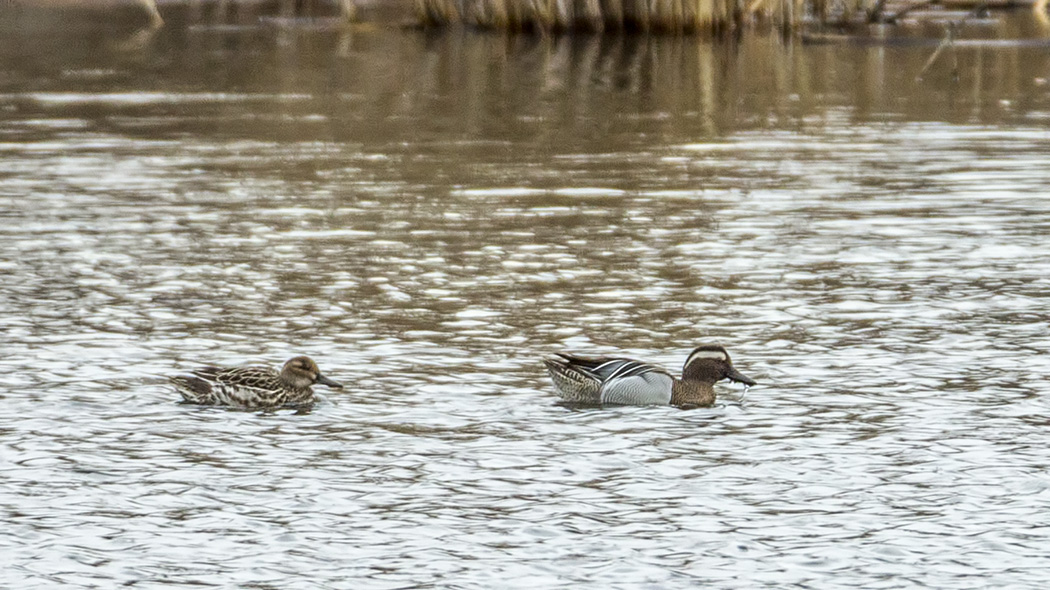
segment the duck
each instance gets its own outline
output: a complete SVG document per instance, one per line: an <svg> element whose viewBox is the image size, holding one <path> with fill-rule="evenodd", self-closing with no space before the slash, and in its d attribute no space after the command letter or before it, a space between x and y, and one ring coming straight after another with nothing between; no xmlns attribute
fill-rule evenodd
<svg viewBox="0 0 1050 590"><path fill-rule="evenodd" d="M169 377L170 381L185 403L226 406L248 409L268 408L309 404L315 400L311 386L317 383L340 390L343 385L324 376L314 361L307 356L297 356L287 361L279 372L267 366L250 366L227 368L208 366L193 371L188 375Z"/></svg>
<svg viewBox="0 0 1050 590"><path fill-rule="evenodd" d="M557 393L565 402L581 404L638 405L670 405L682 407L701 407L713 405L716 398L714 383L724 379L741 383L748 387L756 385L756 381L736 370L726 349L719 345L706 344L696 347L689 355L684 364L681 378L677 378L662 368L645 362L624 358L591 358L562 353L543 360Z"/></svg>

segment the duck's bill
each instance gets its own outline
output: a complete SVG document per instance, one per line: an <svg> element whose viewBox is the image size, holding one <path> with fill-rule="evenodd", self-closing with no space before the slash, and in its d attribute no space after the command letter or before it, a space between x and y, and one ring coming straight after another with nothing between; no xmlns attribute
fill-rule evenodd
<svg viewBox="0 0 1050 590"><path fill-rule="evenodd" d="M317 383L325 385L332 388L341 389L343 386L339 383L332 380L322 375L318 375L317 379Z"/></svg>
<svg viewBox="0 0 1050 590"><path fill-rule="evenodd" d="M748 386L753 386L757 383L752 379L739 372L734 369L730 369L728 373L726 374L726 378L732 381L742 383Z"/></svg>

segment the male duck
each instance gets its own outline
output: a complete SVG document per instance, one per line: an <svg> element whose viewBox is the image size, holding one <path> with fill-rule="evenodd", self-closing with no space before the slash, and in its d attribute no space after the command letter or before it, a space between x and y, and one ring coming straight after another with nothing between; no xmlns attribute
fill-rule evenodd
<svg viewBox="0 0 1050 590"><path fill-rule="evenodd" d="M311 403L314 399L311 385L318 383L334 388L342 388L342 385L322 375L316 363L308 357L300 356L287 361L279 373L268 367L253 366L232 368L224 368L209 366L193 371L188 375L171 377L170 381L186 402L205 405L221 405L252 409L304 404Z"/></svg>
<svg viewBox="0 0 1050 590"><path fill-rule="evenodd" d="M681 380L661 368L639 361L620 358L587 358L558 353L557 356L544 361L558 394L567 402L598 404L699 406L712 406L716 397L713 385L719 380L727 379L750 386L755 385L755 381L735 370L726 349L717 345L702 345L693 350L684 364Z"/></svg>

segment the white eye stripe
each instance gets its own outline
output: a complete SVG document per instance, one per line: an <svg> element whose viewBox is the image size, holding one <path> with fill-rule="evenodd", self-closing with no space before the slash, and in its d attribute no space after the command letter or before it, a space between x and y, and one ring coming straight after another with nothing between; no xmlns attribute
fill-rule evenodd
<svg viewBox="0 0 1050 590"><path fill-rule="evenodd" d="M724 361L728 358L725 352L718 350L700 350L702 351L697 351L689 357L689 361L696 359L706 358L707 359L715 359Z"/></svg>

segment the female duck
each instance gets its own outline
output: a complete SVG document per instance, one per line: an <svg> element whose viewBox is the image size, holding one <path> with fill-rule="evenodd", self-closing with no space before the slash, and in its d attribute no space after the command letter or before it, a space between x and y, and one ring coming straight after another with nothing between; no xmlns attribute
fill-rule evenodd
<svg viewBox="0 0 1050 590"><path fill-rule="evenodd" d="M192 371L190 375L171 377L170 381L186 402L205 405L221 405L252 409L305 404L315 401L311 385L318 383L334 388L342 388L342 385L322 375L316 363L308 357L300 356L287 361L279 373L268 367L253 366L232 368L222 368L211 366Z"/></svg>
<svg viewBox="0 0 1050 590"><path fill-rule="evenodd" d="M597 404L700 406L712 406L716 397L713 385L724 378L750 386L757 383L735 369L725 348L717 345L704 345L696 348L686 360L680 380L661 368L639 361L620 358L587 358L561 353L544 361L558 394L567 402Z"/></svg>

